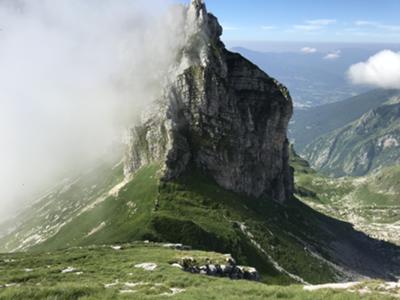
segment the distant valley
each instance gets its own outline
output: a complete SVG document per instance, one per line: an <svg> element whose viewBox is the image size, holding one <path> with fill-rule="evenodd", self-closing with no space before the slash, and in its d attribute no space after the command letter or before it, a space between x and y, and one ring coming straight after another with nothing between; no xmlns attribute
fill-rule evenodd
<svg viewBox="0 0 400 300"><path fill-rule="evenodd" d="M351 223L358 229L376 238L400 244L400 192L399 187L400 175L400 90L374 90L343 101L302 110L297 110L290 126L290 135L295 149L304 159L292 152L293 163L296 171L296 189L297 195L301 200L320 212Z"/></svg>
<svg viewBox="0 0 400 300"><path fill-rule="evenodd" d="M346 72L351 65L360 61L364 60L370 56L373 52L363 49L343 49L340 53L340 57L333 59L326 59L327 52L304 53L299 49L294 49L290 52L259 52L237 47L232 50L237 51L255 63L269 74L277 79L288 87L294 101L295 107L300 108L311 107L339 101L361 93L367 91L367 87L353 85L346 79Z"/></svg>
<svg viewBox="0 0 400 300"><path fill-rule="evenodd" d="M400 91L394 90L376 90L342 101L305 110L297 110L291 124L289 132L296 149L303 157L310 161L312 166L325 174L337 177L349 175L354 176L361 176L378 169L398 163L400 159L400 136L399 127Z"/></svg>
<svg viewBox="0 0 400 300"><path fill-rule="evenodd" d="M362 117L362 115L382 105L386 102L395 101L400 96L400 92L395 90L385 90L379 89L360 94L360 95L337 102L325 105L318 106L306 109L296 109L291 121L289 131L289 136L291 140L295 145L296 151L303 154L307 145L311 144L313 141L322 136L332 132L349 124Z"/></svg>
<svg viewBox="0 0 400 300"><path fill-rule="evenodd" d="M345 221L355 225L356 229L362 231L375 238L392 242L396 244L400 245L400 190L399 186L400 176L400 165L384 168L373 174L361 177L330 178L319 173L312 169L307 162L292 152L292 164L295 168L296 188L296 195L305 203L315 209L325 214Z"/></svg>

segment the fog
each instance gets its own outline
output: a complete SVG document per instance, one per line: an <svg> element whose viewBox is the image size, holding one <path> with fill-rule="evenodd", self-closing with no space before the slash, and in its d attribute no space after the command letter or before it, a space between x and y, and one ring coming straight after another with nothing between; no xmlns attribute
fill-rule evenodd
<svg viewBox="0 0 400 300"><path fill-rule="evenodd" d="M121 0L117 1L105 0L14 0L0 1L0 155L1 159L0 178L0 219L11 215L19 205L50 184L65 172L107 152L112 145L119 142L124 128L130 125L143 106L156 98L165 74L174 58L181 42L177 38L182 27L181 10L171 8L167 0Z"/></svg>

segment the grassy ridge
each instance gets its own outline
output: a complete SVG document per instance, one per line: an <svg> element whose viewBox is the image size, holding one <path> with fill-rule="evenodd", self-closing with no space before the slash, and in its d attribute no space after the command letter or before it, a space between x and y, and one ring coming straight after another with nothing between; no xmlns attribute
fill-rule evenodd
<svg viewBox="0 0 400 300"><path fill-rule="evenodd" d="M275 269L272 264L241 230L240 224L245 224L259 245L269 253L286 269L310 282L315 282L319 280L327 282L333 279L335 275L330 269L305 252L302 246L287 233L293 232L294 228L284 222L278 223L277 219L284 219L288 214L297 217L296 209L291 210L283 207L267 199L261 200L248 197L224 190L198 171L192 171L173 183L166 183L161 186L159 202L160 207L153 221L159 235L158 239L176 242L182 242L204 250L210 249L215 251L232 253L241 263L256 266L262 274L265 281L284 284L294 281ZM312 230L302 226L302 220L298 220L297 230Z"/></svg>
<svg viewBox="0 0 400 300"><path fill-rule="evenodd" d="M47 250L65 248L75 246L121 242L125 242L147 238L151 212L154 208L158 190L158 180L156 176L157 166L149 166L138 173L134 180L121 189L117 196L110 196L93 208L74 218L71 222L66 225L54 236L33 248L35 250Z"/></svg>
<svg viewBox="0 0 400 300"><path fill-rule="evenodd" d="M96 244L122 243L138 240L146 240L170 242L178 242L190 245L197 249L210 250L233 254L241 263L258 267L264 281L286 284L296 282L292 278L276 270L269 258L257 247L240 227L246 223L255 241L289 272L297 274L309 282L330 282L337 276L325 265L303 250L303 246L288 233L294 230L312 232L313 228L301 227L302 219L294 226L285 223L277 224L276 220L285 218L293 212L293 218L299 217L296 208L287 210L272 201L260 201L224 190L199 172L193 170L174 182L160 183L157 174L158 166L150 166L140 170L132 181L122 188L116 197L111 196L90 210L78 216L60 230L56 235L32 249L37 250L48 250Z"/></svg>
<svg viewBox="0 0 400 300"><path fill-rule="evenodd" d="M10 234L0 237L0 252L22 251L32 247L42 242L57 233L61 227L79 214L84 209L100 199L106 198L109 190L114 186L123 180L123 167L121 163L116 164L116 160L97 161L97 166L79 174L72 178L67 178L35 202L14 219L10 220L9 225L5 224L0 225L6 232L9 228L16 227L10 230Z"/></svg>
<svg viewBox="0 0 400 300"><path fill-rule="evenodd" d="M298 285L286 286L276 286L253 282L232 280L187 273L170 265L183 257L190 256L201 262L210 259L215 263L222 263L227 257L214 252L190 251L180 251L166 248L159 245L138 243L123 246L121 250L115 250L108 246L102 247L87 247L47 252L8 254L0 255L0 300L38 299L164 299L170 295L174 299L274 299L322 300L329 299L345 300L368 299L394 299L389 296L375 293L364 295L352 292L329 290L321 290L313 292L304 291L302 286ZM156 263L156 270L148 271L134 266L142 263Z"/></svg>
<svg viewBox="0 0 400 300"><path fill-rule="evenodd" d="M120 186L119 192L101 194L106 196L77 213L52 236L29 249L36 251L50 251L80 246L126 243L141 240L181 243L193 246L195 249L233 254L240 264L253 266L258 269L264 282L287 285L300 282L317 283L334 282L353 278L347 271L378 278L388 278L396 266L392 260L392 252L398 251L389 245L378 243L353 230L351 225L323 215L294 199L283 206L265 197L258 199L234 193L223 189L201 172L193 168L175 181L165 182L159 179L159 165L150 165L139 170L132 180ZM312 172L305 162L299 161L297 165L312 176ZM43 205L52 205L53 198ZM56 200L62 202L62 192ZM358 255L358 260L354 261L353 256ZM111 173L120 171L112 168ZM303 193L311 192L304 188ZM62 208L57 213L62 214Z"/></svg>

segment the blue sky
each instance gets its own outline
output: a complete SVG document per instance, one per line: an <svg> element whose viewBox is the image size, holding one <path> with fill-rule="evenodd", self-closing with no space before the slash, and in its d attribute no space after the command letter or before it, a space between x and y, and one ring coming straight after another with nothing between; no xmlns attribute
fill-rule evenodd
<svg viewBox="0 0 400 300"><path fill-rule="evenodd" d="M272 0L206 0L208 10L215 14L219 19L224 28L224 41L247 41L251 40L256 41L301 41L324 42L364 42L400 43L400 0Z"/></svg>

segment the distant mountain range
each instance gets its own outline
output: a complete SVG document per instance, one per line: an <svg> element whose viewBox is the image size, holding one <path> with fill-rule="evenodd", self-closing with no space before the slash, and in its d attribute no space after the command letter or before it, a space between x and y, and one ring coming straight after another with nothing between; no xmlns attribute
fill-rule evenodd
<svg viewBox="0 0 400 300"><path fill-rule="evenodd" d="M292 121L290 133L296 148L310 162L313 167L327 175L334 176L362 176L374 170L400 162L400 91L392 90L376 90L371 92L339 102L310 109L297 111L294 120Z"/></svg>
<svg viewBox="0 0 400 300"><path fill-rule="evenodd" d="M350 83L346 77L346 73L349 67L354 64L367 59L372 55L376 53L374 50L359 48L348 48L338 49L335 56L327 60L327 56L331 51L307 53L301 52L300 49L290 52L259 52L240 47L236 47L232 50L238 52L256 64L270 75L276 78L288 87L290 91L296 107L311 107L339 101L367 91L367 88L363 86L355 86Z"/></svg>
<svg viewBox="0 0 400 300"><path fill-rule="evenodd" d="M327 174L335 176L343 176L348 175L357 176L364 175L374 170L387 166L400 163L400 103L389 105L383 105L366 113L362 117L348 125L319 138L312 143L304 150L305 156L318 169Z"/></svg>
<svg viewBox="0 0 400 300"><path fill-rule="evenodd" d="M369 111L378 107L388 101L399 96L400 92L395 90L374 90L362 94L358 96L352 97L342 101L306 109L296 109L292 119L289 130L289 136L294 143L296 149L300 154L304 154L305 148L308 144L312 143L316 138L340 128L356 120Z"/></svg>

